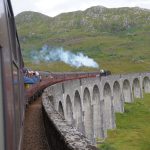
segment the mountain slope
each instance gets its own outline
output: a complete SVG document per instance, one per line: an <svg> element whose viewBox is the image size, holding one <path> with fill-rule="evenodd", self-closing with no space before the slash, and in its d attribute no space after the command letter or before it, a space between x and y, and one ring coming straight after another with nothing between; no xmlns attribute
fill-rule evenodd
<svg viewBox="0 0 150 150"><path fill-rule="evenodd" d="M20 40L22 48L26 59L29 55L29 51L34 50L38 50L45 44L58 47L61 46L68 50L76 52L81 51L87 55L95 59L102 67L110 69L111 67L108 62L112 61L111 66L112 64L114 72L120 72L120 68L124 72L129 71L129 72L141 70L149 70L150 48L150 11L145 9L137 8L139 7L131 8L116 8L110 9L100 6L96 6L88 9L84 11L79 11L67 13L63 13L57 16L52 18L35 12L24 12L16 16L16 22ZM117 66L124 60L123 69ZM129 66L125 66L126 62L130 62L132 64ZM118 69L115 68L118 67Z"/></svg>
<svg viewBox="0 0 150 150"><path fill-rule="evenodd" d="M150 11L145 9L136 8L116 8L110 9L103 7L99 6L95 6L88 9L84 11L75 11L77 12L64 13L52 18L35 12L24 12L16 16L16 21L19 32L23 29L24 29L24 25L29 28L28 32L32 31L29 29L36 29L45 31L49 31L49 33L56 34L68 32L72 32L74 29L79 30L83 32L114 32L124 31L133 28L138 27L142 27L150 24Z"/></svg>

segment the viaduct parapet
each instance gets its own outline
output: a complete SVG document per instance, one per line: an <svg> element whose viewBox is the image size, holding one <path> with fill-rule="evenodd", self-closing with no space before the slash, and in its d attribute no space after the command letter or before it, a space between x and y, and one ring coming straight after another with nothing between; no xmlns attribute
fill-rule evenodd
<svg viewBox="0 0 150 150"><path fill-rule="evenodd" d="M43 99L44 112L45 112L50 120L55 124L54 120L61 117L63 121L59 121L59 126L57 122L57 129L60 133L62 132L63 137L67 139L68 137L65 136L67 131L70 132L69 128L66 130L65 135L63 133L65 132L60 129L62 125L64 129L69 126L75 130L75 129L81 133L91 141L91 143L95 143L96 138L107 138L107 130L116 128L115 117L115 112L124 113L124 103L130 103L134 102L134 98L142 98L144 93L150 93L150 73L134 73L136 74L112 75L104 77L88 78L83 79L71 80L56 84L49 87L45 89L42 97ZM80 145L82 142L86 145L90 145L86 139L82 139ZM52 115L57 113L57 117L52 117ZM64 120L67 123L64 127ZM76 136L76 134L74 133L71 135ZM53 113L51 112L53 108Z"/></svg>

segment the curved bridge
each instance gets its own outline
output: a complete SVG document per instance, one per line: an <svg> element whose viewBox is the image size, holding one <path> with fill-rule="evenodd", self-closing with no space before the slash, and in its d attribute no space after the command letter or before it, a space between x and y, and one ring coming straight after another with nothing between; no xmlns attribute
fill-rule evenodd
<svg viewBox="0 0 150 150"><path fill-rule="evenodd" d="M55 109L64 117L68 124L72 125L79 131L85 135L88 139L94 143L96 138L105 138L107 135L107 129L111 129L116 128L115 117L115 112L119 112L124 113L124 102L130 103L134 102L134 98L143 98L143 92L150 93L150 73L134 73L136 74L118 75L114 75L102 77L79 79L67 81L53 85L45 89L43 95L43 104L47 112L50 106L54 106Z"/></svg>

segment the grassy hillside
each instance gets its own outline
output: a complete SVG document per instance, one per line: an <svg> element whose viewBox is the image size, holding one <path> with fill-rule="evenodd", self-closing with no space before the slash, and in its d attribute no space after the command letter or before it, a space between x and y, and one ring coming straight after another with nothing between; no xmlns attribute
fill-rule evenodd
<svg viewBox="0 0 150 150"><path fill-rule="evenodd" d="M16 22L20 40L24 56L25 64L34 68L37 67L33 62L33 65L30 59L29 60L30 51L36 50L36 51L40 50L43 45L46 44L50 46L61 47L67 50L75 52L82 52L90 57L94 58L94 60L100 64L100 68L110 69L114 73L135 72L144 71L150 71L150 16L150 11L145 9L135 8L121 8L109 9L101 6L97 6L88 9L84 11L79 11L67 13L64 13L52 18L35 12L24 12L16 16ZM63 63L43 63L39 65L41 66L40 69L53 71L57 70L61 71L78 70ZM84 70L91 70L93 69L87 68L81 68Z"/></svg>
<svg viewBox="0 0 150 150"><path fill-rule="evenodd" d="M149 150L150 148L150 103L150 94L146 94L144 97L144 99L137 99L135 102L135 103L125 105L125 113L122 114L118 113L116 115L116 119L117 129L113 130L108 132L108 137L103 144L98 146L100 148L101 146L101 150Z"/></svg>

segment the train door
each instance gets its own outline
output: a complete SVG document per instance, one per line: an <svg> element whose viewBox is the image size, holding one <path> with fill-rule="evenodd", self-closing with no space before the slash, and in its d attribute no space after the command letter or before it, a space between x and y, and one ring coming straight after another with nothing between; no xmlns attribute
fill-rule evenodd
<svg viewBox="0 0 150 150"><path fill-rule="evenodd" d="M2 56L1 51L2 53L1 49L1 45L0 47L0 150L4 150L4 125L3 110L3 102L2 87Z"/></svg>
<svg viewBox="0 0 150 150"><path fill-rule="evenodd" d="M19 72L20 68L18 59L17 58L16 41L17 43L16 37L16 33L13 14L11 7L10 1L8 0L0 0L0 43L1 47L0 52L1 57L0 62L2 72L0 72L0 79L3 83L0 84L0 114L0 132L1 140L3 144L2 143L3 146L0 145L0 150L17 150L19 149L20 141L20 128L21 124L20 113L20 104L19 91L20 93L19 84ZM3 98L2 96L3 93Z"/></svg>
<svg viewBox="0 0 150 150"><path fill-rule="evenodd" d="M0 150L5 150L5 135L4 120L4 108L3 95L3 91L2 76L2 47L3 33L2 28L3 24L2 26L3 19L3 15L5 11L4 8L3 1L0 0Z"/></svg>
<svg viewBox="0 0 150 150"><path fill-rule="evenodd" d="M7 6L8 12L8 23L9 31L10 43L12 59L12 75L13 79L12 86L13 84L13 89L14 101L13 99L14 107L14 116L15 122L14 120L15 132L15 148L16 150L20 149L21 132L22 128L21 115L21 102L23 105L23 101L20 100L23 100L23 94L21 99L21 89L20 72L20 67L19 54L18 43L16 30L14 18L10 3L9 2Z"/></svg>
<svg viewBox="0 0 150 150"><path fill-rule="evenodd" d="M22 111L24 102L23 91L23 83L22 78L21 69L23 65L23 62L19 45L19 43L16 31L15 23L11 5L10 0L0 0L0 150L20 150L21 144L21 140L23 123L23 119L22 118L24 110L23 109Z"/></svg>

